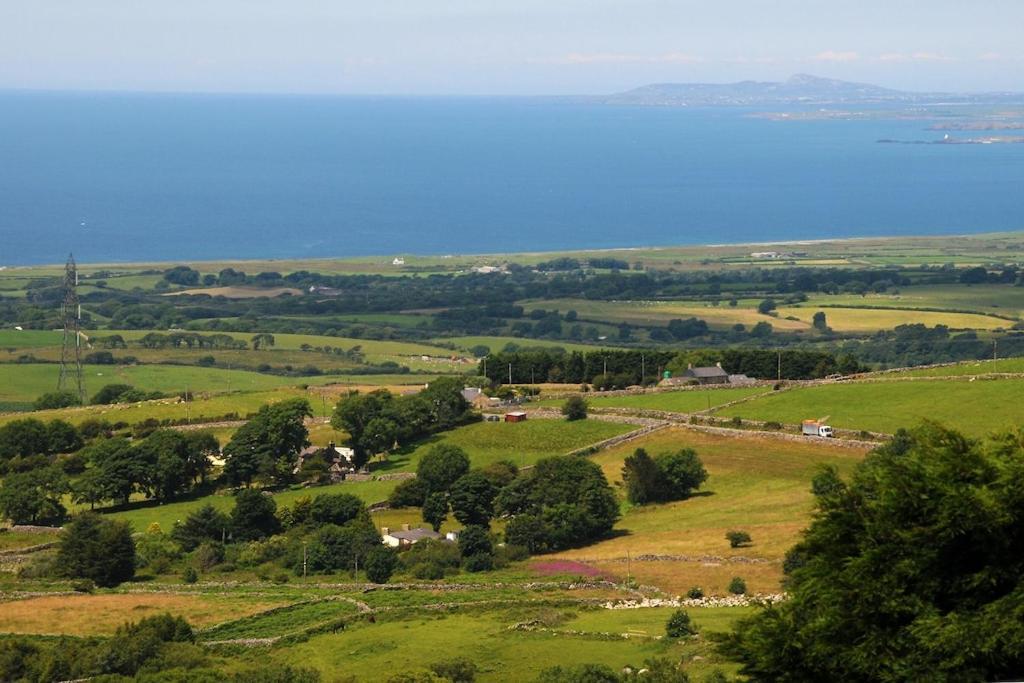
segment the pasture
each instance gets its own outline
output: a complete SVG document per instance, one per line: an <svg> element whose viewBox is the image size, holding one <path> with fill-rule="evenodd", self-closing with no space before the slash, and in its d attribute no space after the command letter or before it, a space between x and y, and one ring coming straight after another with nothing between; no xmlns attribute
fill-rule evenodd
<svg viewBox="0 0 1024 683"><path fill-rule="evenodd" d="M760 314L754 307L757 302L745 301L743 306L730 307L726 302L716 306L709 302L691 301L606 301L575 299L554 299L550 300L519 302L528 310L539 308L547 310L556 309L563 313L569 310L576 310L580 318L587 321L623 322L636 325L663 326L673 319L698 318L705 321L710 327L729 328L738 323L750 328L762 321L770 322L777 331L796 332L810 330L810 322L792 321Z"/></svg>
<svg viewBox="0 0 1024 683"><path fill-rule="evenodd" d="M810 324L815 313L821 311L825 313L828 326L837 332L866 333L890 329L903 324L920 323L930 327L944 325L954 329L988 330L1011 327L1012 322L990 316L970 313L923 311L913 311L895 308L858 308L818 307L808 304L803 304L799 306L780 307L777 312L780 317L794 317L805 323Z"/></svg>
<svg viewBox="0 0 1024 683"><path fill-rule="evenodd" d="M771 387L734 387L718 389L694 389L673 391L653 392L639 394L604 396L599 393L581 394L591 408L626 408L642 410L653 410L686 413L704 411L720 405L748 397L771 392ZM555 407L561 406L565 399L545 399L536 405Z"/></svg>
<svg viewBox="0 0 1024 683"><path fill-rule="evenodd" d="M733 437L674 427L593 455L623 499L623 514L612 537L586 547L563 552L550 557L586 562L620 580L628 573L642 583L654 585L673 594L683 594L691 586L702 586L707 594L723 595L732 576L743 576L751 592L777 592L782 575L781 563L786 550L798 541L800 531L809 523L813 501L809 482L821 466L829 463L847 475L864 454L862 450L829 447L818 442L791 442L759 436ZM710 476L700 490L688 500L631 507L625 500L621 471L625 458L641 446L653 456L687 447L696 450ZM744 529L754 537L752 547L731 549L724 534L731 529ZM646 560L626 562L626 557L642 558Z"/></svg>
<svg viewBox="0 0 1024 683"><path fill-rule="evenodd" d="M870 381L800 387L763 396L742 404L715 411L715 415L797 424L802 420L828 416L829 423L836 427L894 433L899 427L911 427L925 420L932 420L972 436L981 436L993 431L1021 425L1024 420L1024 405L1020 400L1024 387L1024 380L1009 379L968 381L951 379L919 381Z"/></svg>

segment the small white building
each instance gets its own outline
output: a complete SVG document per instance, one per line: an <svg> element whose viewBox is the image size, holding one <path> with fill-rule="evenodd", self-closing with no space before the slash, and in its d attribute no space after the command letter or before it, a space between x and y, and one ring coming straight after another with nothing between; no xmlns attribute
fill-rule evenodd
<svg viewBox="0 0 1024 683"><path fill-rule="evenodd" d="M404 266L406 263L404 258L402 257L395 257L392 262L392 265L397 266Z"/></svg>
<svg viewBox="0 0 1024 683"><path fill-rule="evenodd" d="M393 530L388 527L381 527L382 542L386 545L396 548L404 548L426 539L441 539L442 535L429 529L417 528L410 529L409 524L403 524L401 530Z"/></svg>

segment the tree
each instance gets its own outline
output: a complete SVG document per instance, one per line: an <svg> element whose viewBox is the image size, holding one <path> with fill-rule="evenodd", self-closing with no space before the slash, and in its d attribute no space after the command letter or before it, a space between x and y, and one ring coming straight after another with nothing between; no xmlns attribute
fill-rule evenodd
<svg viewBox="0 0 1024 683"><path fill-rule="evenodd" d="M447 495L443 492L436 492L429 495L423 503L422 510L422 519L429 524L435 532L439 532L442 525L446 520L449 507Z"/></svg>
<svg viewBox="0 0 1024 683"><path fill-rule="evenodd" d="M312 522L317 525L330 524L341 525L366 514L366 507L362 500L351 494L341 493L339 494L322 494L315 497L311 503L309 517Z"/></svg>
<svg viewBox="0 0 1024 683"><path fill-rule="evenodd" d="M468 525L459 533L458 542L459 551L463 559L463 563L467 570L472 572L489 570L493 567L493 544L486 528L478 525Z"/></svg>
<svg viewBox="0 0 1024 683"><path fill-rule="evenodd" d="M396 552L392 549L382 545L378 545L367 552L364 562L365 569L368 579L374 583L381 584L387 583L397 567L398 563L398 558Z"/></svg>
<svg viewBox="0 0 1024 683"><path fill-rule="evenodd" d="M761 301L758 305L757 309L759 313L766 315L772 311L776 310L777 306L775 300L769 298Z"/></svg>
<svg viewBox="0 0 1024 683"><path fill-rule="evenodd" d="M731 548L745 547L751 544L752 538L748 532L740 530L731 530L726 533L725 537L729 542Z"/></svg>
<svg viewBox="0 0 1024 683"><path fill-rule="evenodd" d="M63 494L70 491L67 478L58 467L51 466L43 468L36 468L23 473L8 474L0 487L0 514L16 524L33 524L45 521L61 523L67 511L61 501Z"/></svg>
<svg viewBox="0 0 1024 683"><path fill-rule="evenodd" d="M90 400L91 405L104 405L122 402L124 396L129 395L136 391L131 385L120 383L104 385Z"/></svg>
<svg viewBox="0 0 1024 683"><path fill-rule="evenodd" d="M813 313L812 320L812 327L822 333L827 333L831 331L827 323L825 312L821 311Z"/></svg>
<svg viewBox="0 0 1024 683"><path fill-rule="evenodd" d="M588 407L587 401L580 396L573 395L569 397L564 403L561 409L561 414L566 417L567 421L573 421L586 419Z"/></svg>
<svg viewBox="0 0 1024 683"><path fill-rule="evenodd" d="M623 481L626 487L627 499L632 504L641 505L654 501L658 501L664 499L665 489L664 474L661 469L643 448L637 448L634 453L626 458L622 470Z"/></svg>
<svg viewBox="0 0 1024 683"><path fill-rule="evenodd" d="M275 346L275 340L274 335L267 333L261 333L254 335L251 339L253 350L258 350L261 348L271 348Z"/></svg>
<svg viewBox="0 0 1024 683"><path fill-rule="evenodd" d="M58 409L80 405L81 401L75 393L64 391L45 393L38 397L33 405L33 410L43 410Z"/></svg>
<svg viewBox="0 0 1024 683"><path fill-rule="evenodd" d="M733 577L730 582L727 589L731 593L737 595L744 595L747 591L747 587L745 581L740 577Z"/></svg>
<svg viewBox="0 0 1024 683"><path fill-rule="evenodd" d="M212 541L223 542L231 525L231 519L208 503L207 504L190 513L183 522L176 522L171 531L170 536L175 541L186 551L191 551L204 542Z"/></svg>
<svg viewBox="0 0 1024 683"><path fill-rule="evenodd" d="M284 484L291 480L299 452L309 444L308 432L303 419L313 416L310 406L306 399L296 398L262 406L255 416L238 429L223 451L225 459L225 475L230 483L248 485L258 476L276 484Z"/></svg>
<svg viewBox="0 0 1024 683"><path fill-rule="evenodd" d="M370 455L368 446L364 440L367 429L371 422L379 417L394 400L394 396L388 390L379 390L366 394L352 394L340 400L337 405L331 419L331 424L335 429L347 432L349 436L349 444L354 449L356 456L356 466L361 467L368 460Z"/></svg>
<svg viewBox="0 0 1024 683"><path fill-rule="evenodd" d="M454 516L462 525L471 525L488 526L494 513L493 504L498 491L497 487L479 470L474 470L462 476L451 485L449 501Z"/></svg>
<svg viewBox="0 0 1024 683"><path fill-rule="evenodd" d="M71 453L77 451L83 447L83 440L77 429L69 423L63 420L56 419L51 421L47 424L48 442L48 453Z"/></svg>
<svg viewBox="0 0 1024 683"><path fill-rule="evenodd" d="M708 475L700 459L694 450L686 448L675 452L658 455L655 460L664 477L665 494L666 500L678 500L687 498L707 480Z"/></svg>
<svg viewBox="0 0 1024 683"><path fill-rule="evenodd" d="M421 459L417 467L417 479L423 482L428 492L448 491L454 482L467 473L470 467L470 461L468 455L460 448L450 444L442 443L431 448Z"/></svg>
<svg viewBox="0 0 1024 683"><path fill-rule="evenodd" d="M738 623L724 650L742 664L742 673L756 680L998 680L1012 678L1024 669L1024 620L1020 619L1024 595L1024 565L1020 564L1024 503L1019 482L1024 481L1024 432L1005 433L977 441L931 423L909 432L901 431L888 443L869 454L846 482L829 475L817 482L816 511L809 528L787 558L789 599Z"/></svg>
<svg viewBox="0 0 1024 683"><path fill-rule="evenodd" d="M381 546L381 537L367 516L349 522L341 526L328 524L319 528L310 543L308 550L308 566L312 571L331 572L342 570L354 571L365 565L366 559L370 553Z"/></svg>
<svg viewBox="0 0 1024 683"><path fill-rule="evenodd" d="M145 485L151 473L144 453L133 448L128 440L121 437L99 440L81 452L97 471L96 479L90 482L96 491L102 491L102 498L113 500L127 506L132 494L145 489Z"/></svg>
<svg viewBox="0 0 1024 683"><path fill-rule="evenodd" d="M95 513L87 512L77 516L66 529L59 541L57 565L66 576L93 580L97 586L112 587L133 578L135 570L135 548L130 525L126 522L106 519Z"/></svg>
<svg viewBox="0 0 1024 683"><path fill-rule="evenodd" d="M230 517L230 529L234 539L243 541L258 540L277 533L281 527L276 515L276 503L272 497L254 489L244 489L237 492L235 496L235 504Z"/></svg>
<svg viewBox="0 0 1024 683"><path fill-rule="evenodd" d="M687 612L683 610L676 610L670 617L666 624L666 636L673 639L684 638L697 635L698 631Z"/></svg>
<svg viewBox="0 0 1024 683"><path fill-rule="evenodd" d="M49 452L49 434L45 424L40 420L33 418L25 418L11 421L0 427L0 459L8 459L19 456L23 457L40 454L45 454Z"/></svg>

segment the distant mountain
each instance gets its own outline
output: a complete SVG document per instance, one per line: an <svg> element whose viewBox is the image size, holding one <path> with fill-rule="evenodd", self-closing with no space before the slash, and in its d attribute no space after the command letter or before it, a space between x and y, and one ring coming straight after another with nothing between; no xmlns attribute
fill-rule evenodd
<svg viewBox="0 0 1024 683"><path fill-rule="evenodd" d="M916 104L947 102L1003 102L1024 100L1024 95L1017 93L989 93L969 94L912 92L890 89L874 85L818 77L806 74L798 74L782 82L743 81L728 84L680 83L651 84L603 98L606 104L650 105L655 106L730 106L753 105L838 104L871 104L875 103Z"/></svg>

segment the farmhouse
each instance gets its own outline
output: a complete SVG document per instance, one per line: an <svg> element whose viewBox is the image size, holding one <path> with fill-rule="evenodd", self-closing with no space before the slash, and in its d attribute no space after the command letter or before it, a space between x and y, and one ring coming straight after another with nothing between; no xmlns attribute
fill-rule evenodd
<svg viewBox="0 0 1024 683"><path fill-rule="evenodd" d="M683 373L682 377L686 379L693 380L702 385L711 384L729 384L729 374L722 368L720 362L714 366L708 367L694 367L690 365L687 370Z"/></svg>
<svg viewBox="0 0 1024 683"><path fill-rule="evenodd" d="M308 459L318 454L322 455L328 467L328 474L331 482L339 482L344 480L347 475L355 472L354 462L355 454L354 450L350 448L337 446L331 441L326 448L313 446L309 447L300 452L297 463L292 473L298 474Z"/></svg>
<svg viewBox="0 0 1024 683"><path fill-rule="evenodd" d="M382 542L390 547L401 548L406 548L420 541L428 539L434 540L441 539L451 542L457 541L458 536L457 532L449 532L443 536L440 534L429 529L417 528L410 528L409 524L403 524L401 530L393 530L388 527L381 527Z"/></svg>

